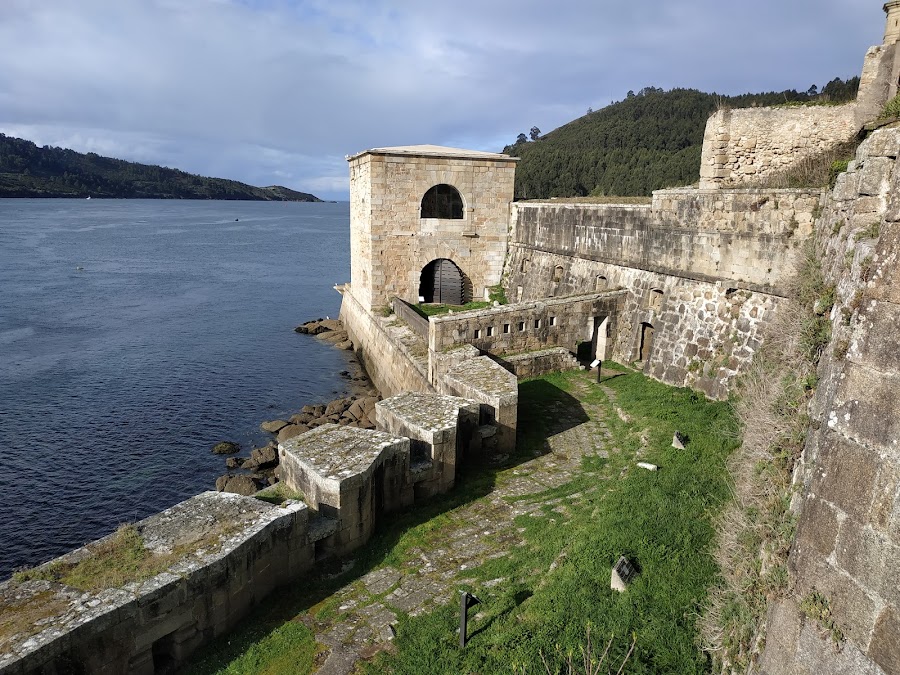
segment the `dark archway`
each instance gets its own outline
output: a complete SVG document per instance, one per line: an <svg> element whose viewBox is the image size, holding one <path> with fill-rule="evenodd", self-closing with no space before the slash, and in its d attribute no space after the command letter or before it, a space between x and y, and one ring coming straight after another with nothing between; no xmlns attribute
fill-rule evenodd
<svg viewBox="0 0 900 675"><path fill-rule="evenodd" d="M642 323L641 326L640 345L639 352L639 360L643 362L649 360L651 352L654 332L654 327L648 323Z"/></svg>
<svg viewBox="0 0 900 675"><path fill-rule="evenodd" d="M442 258L433 261L424 267L421 273L420 280L419 295L424 303L435 303L455 305L461 305L471 300L471 284L458 266L451 260Z"/></svg>
<svg viewBox="0 0 900 675"><path fill-rule="evenodd" d="M462 219L464 210L462 197L456 188L447 184L439 184L429 189L422 198L420 218L458 219Z"/></svg>

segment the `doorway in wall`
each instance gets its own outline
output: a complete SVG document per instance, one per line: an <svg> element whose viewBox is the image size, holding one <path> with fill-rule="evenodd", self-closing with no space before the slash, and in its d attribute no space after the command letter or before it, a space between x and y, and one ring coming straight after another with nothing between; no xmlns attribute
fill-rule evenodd
<svg viewBox="0 0 900 675"><path fill-rule="evenodd" d="M442 258L431 262L421 271L419 294L423 302L456 305L462 305L471 300L466 294L471 295L470 284L466 283L467 279L459 267L451 260Z"/></svg>
<svg viewBox="0 0 900 675"><path fill-rule="evenodd" d="M646 362L650 357L654 332L654 328L652 324L646 323L642 323L640 336L639 359L642 362Z"/></svg>

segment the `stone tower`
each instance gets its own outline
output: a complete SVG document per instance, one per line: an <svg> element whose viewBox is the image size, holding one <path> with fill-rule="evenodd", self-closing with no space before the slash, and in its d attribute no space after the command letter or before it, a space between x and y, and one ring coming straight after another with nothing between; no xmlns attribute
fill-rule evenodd
<svg viewBox="0 0 900 675"><path fill-rule="evenodd" d="M883 44L888 45L894 44L900 40L900 0L892 0L884 4L883 8L887 15L885 32Z"/></svg>
<svg viewBox="0 0 900 675"><path fill-rule="evenodd" d="M465 301L484 298L485 289L500 282L507 247L510 206L513 196L516 157L499 154L428 145L375 148L348 157L350 168L351 234L351 294L367 311L388 306L395 295L413 304L422 298L427 302ZM452 290L461 297L439 297L447 289Z"/></svg>

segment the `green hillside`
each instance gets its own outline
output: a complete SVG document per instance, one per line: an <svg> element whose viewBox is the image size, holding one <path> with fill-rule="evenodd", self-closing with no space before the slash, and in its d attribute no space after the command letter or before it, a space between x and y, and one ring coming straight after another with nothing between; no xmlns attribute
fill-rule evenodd
<svg viewBox="0 0 900 675"><path fill-rule="evenodd" d="M735 108L774 105L831 104L854 100L860 79L856 77L846 81L836 78L821 89L812 86L807 92L787 91L725 96L688 89L665 90L648 87L600 110L593 111L541 137L537 129L532 130L537 139L529 141L521 133L516 143L503 149L505 153L521 157L516 174L516 198L523 199L596 195L649 195L653 189L693 184L698 180L702 139L707 118L719 107Z"/></svg>
<svg viewBox="0 0 900 675"><path fill-rule="evenodd" d="M46 146L40 147L32 142L0 134L0 197L84 197L198 199L322 202L312 194L294 191L280 186L261 188L226 179L204 177L187 173L179 170L103 157L93 153L82 154L71 150Z"/></svg>

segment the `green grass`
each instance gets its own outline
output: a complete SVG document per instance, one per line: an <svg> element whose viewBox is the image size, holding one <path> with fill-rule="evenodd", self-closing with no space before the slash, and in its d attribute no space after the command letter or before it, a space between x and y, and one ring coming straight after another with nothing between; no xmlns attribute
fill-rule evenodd
<svg viewBox="0 0 900 675"><path fill-rule="evenodd" d="M187 551L183 548L168 554L157 555L145 548L142 537L134 525L122 525L109 538L88 545L88 554L82 560L72 563L57 561L35 568L16 572L13 576L13 581L45 580L58 582L83 591L95 591L120 587L130 582L147 579L165 570Z"/></svg>
<svg viewBox="0 0 900 675"><path fill-rule="evenodd" d="M604 384L617 393L615 405L629 414L631 422L622 421L605 395L588 374L581 372L554 374L521 383L517 455L509 460L520 474L528 468L520 462L546 451L547 436L560 430L559 409L567 410L568 425L582 423L600 407L620 452L586 458L574 480L536 495L514 499L544 504L537 512L516 519L526 545L511 548L507 555L465 572L476 583L465 586L483 601L470 612L470 642L464 652L458 649L458 607L454 604L414 618L401 615L393 654L384 652L361 666L367 673L545 673L544 658L553 673L565 671L569 653L577 663L589 628L597 655L612 637L607 663L615 671L636 639L626 673L707 673L710 661L696 647L695 617L717 572L709 551L714 537L711 521L729 494L724 460L736 444L735 421L727 404L709 402L691 390L671 388L624 369ZM420 551L439 545L456 508L482 498L497 484L514 477L513 470L481 466L464 470L453 493L440 497L397 516L357 555L354 567L344 575L329 579L305 579L273 599L224 639L209 646L188 673L307 673L316 654L311 637L282 631L302 631L301 618L338 618L340 609L333 592L384 564L400 568ZM623 553L641 567L641 573L625 594L609 590L610 565ZM670 448L675 429L691 439L684 451ZM659 465L661 471L649 472L634 467L636 452L641 458ZM463 588L452 580L447 582L448 598ZM554 511L554 499L563 499L567 515ZM481 582L500 578L505 581L488 587Z"/></svg>
<svg viewBox="0 0 900 675"><path fill-rule="evenodd" d="M729 495L724 460L736 444L735 423L728 405L709 402L691 391L672 389L633 373L611 379L608 386L618 392L617 404L634 418L630 424L613 415L606 415L623 452L607 459L586 459L583 474L572 482L530 499L547 500L576 492L586 493L607 477L604 488L569 506L571 517L567 522L548 507L540 517L522 516L515 524L525 529L526 545L473 571L479 580L506 578L500 586L472 588L481 600L479 619L469 626L473 636L465 651L459 651L454 631L458 608L451 606L420 618L403 618L398 628L397 655L383 654L367 668L370 673L544 672L543 657L555 672L564 670L569 652L578 657L588 626L598 643L616 635L610 650L610 662L617 665L624 659L634 634L637 646L628 663L628 673L707 672L709 660L696 647L694 620L708 587L716 578L716 567L709 554L714 534L711 519ZM610 567L620 554L628 555L643 570L627 593L619 595L609 589ZM639 431L650 429L645 458L662 466L658 473L634 469L632 452L640 446ZM586 377L581 372L545 377L543 381L571 391L574 379ZM687 434L691 440L684 451L669 447L675 429ZM521 420L541 411L530 409L538 396L523 396ZM581 400L604 403L604 395L596 388ZM566 556L551 575L546 572L563 551Z"/></svg>
<svg viewBox="0 0 900 675"><path fill-rule="evenodd" d="M462 305L432 304L423 304L412 306L421 315L426 318L430 316L434 316L446 314L451 311L458 312L473 310L484 309L493 305L488 301L473 301Z"/></svg>
<svg viewBox="0 0 900 675"><path fill-rule="evenodd" d="M194 663L188 672L216 673L220 675L277 675L281 674L306 675L312 672L315 659L320 650L310 629L300 622L288 622L272 629L264 624L259 631L243 631L236 640L229 641L225 647L225 653L207 653L205 657Z"/></svg>

